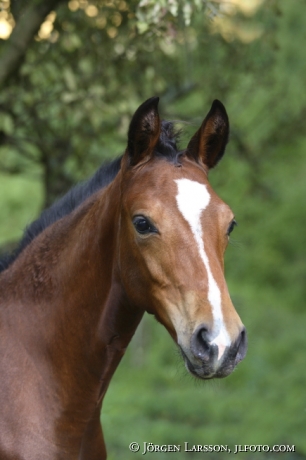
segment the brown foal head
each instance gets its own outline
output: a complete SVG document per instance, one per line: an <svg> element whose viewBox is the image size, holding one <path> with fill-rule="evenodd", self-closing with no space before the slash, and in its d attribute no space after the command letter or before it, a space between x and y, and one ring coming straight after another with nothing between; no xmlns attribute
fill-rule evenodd
<svg viewBox="0 0 306 460"><path fill-rule="evenodd" d="M234 216L231 210L215 193L208 182L208 171L222 158L228 138L229 128L228 118L224 107L219 101L215 101L200 128L189 142L186 150L178 152L170 123L161 122L157 110L158 98L152 98L141 105L132 118L128 138L128 146L122 161L121 176L121 199L119 241L119 266L121 279L130 303L154 315L167 329L180 348L187 369L196 376L203 379L227 376L246 355L246 335L244 327L231 301L224 276L224 254L230 234L235 224Z"/></svg>

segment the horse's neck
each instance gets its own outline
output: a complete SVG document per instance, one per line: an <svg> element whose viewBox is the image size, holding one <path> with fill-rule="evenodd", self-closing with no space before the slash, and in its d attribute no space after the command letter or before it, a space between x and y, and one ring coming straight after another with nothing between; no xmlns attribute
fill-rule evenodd
<svg viewBox="0 0 306 460"><path fill-rule="evenodd" d="M52 375L56 393L68 412L75 410L82 411L84 420L103 397L110 380L143 314L129 305L123 291L119 278L116 259L119 210L119 190L115 190L117 184L111 184L106 191L102 191L82 206L72 215L66 217L50 227L27 247L3 277L3 281L11 293L11 297L5 301L7 305L6 312L9 316L7 323L12 328L16 317L18 340L27 344L29 350L34 350L33 361L38 357L43 363L44 370L48 362L51 368L46 380ZM86 404L88 411L84 410Z"/></svg>

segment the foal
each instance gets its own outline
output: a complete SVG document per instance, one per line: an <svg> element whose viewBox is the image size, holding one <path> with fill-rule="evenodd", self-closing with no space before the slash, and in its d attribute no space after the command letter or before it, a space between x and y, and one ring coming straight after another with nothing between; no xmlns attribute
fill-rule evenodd
<svg viewBox="0 0 306 460"><path fill-rule="evenodd" d="M188 371L202 379L228 376L246 354L246 333L229 295L223 273L223 255L235 223L233 212L214 192L208 182L208 173L222 157L228 138L229 127L227 113L220 101L214 101L210 111L184 151L178 151L172 124L159 121L158 98L151 98L139 106L131 121L126 152L107 177L79 188L61 201L57 211L46 211L42 219L35 223L34 233L27 232L19 250L6 264L0 277L0 460L101 460L107 458L100 422L101 405L109 383L145 311L154 315L166 328L180 349Z"/></svg>

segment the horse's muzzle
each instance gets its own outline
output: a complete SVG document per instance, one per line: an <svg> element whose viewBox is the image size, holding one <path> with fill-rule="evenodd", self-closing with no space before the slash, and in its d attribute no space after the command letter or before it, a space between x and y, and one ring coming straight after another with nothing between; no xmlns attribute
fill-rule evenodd
<svg viewBox="0 0 306 460"><path fill-rule="evenodd" d="M225 349L221 359L218 359L219 351L217 345L208 341L207 337L206 328L200 327L192 335L190 343L190 352L188 357L181 346L180 348L187 368L190 373L201 379L222 378L227 376L234 370L238 363L244 359L247 349L247 337L245 327L241 330L235 342L233 343Z"/></svg>

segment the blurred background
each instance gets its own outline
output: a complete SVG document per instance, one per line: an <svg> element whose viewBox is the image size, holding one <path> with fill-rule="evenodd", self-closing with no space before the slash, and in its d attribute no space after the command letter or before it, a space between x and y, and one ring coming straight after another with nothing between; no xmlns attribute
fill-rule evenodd
<svg viewBox="0 0 306 460"><path fill-rule="evenodd" d="M0 251L13 248L27 225L47 206L77 182L90 176L102 162L120 155L124 151L129 120L140 103L155 94L161 97L160 112L163 118L177 121L178 127L183 129L180 146L184 148L217 97L226 105L231 125L231 137L225 157L209 177L215 190L233 208L238 222L226 254L226 275L233 301L248 331L249 347L247 356L232 376L220 381L200 382L188 375L176 348L163 328L146 315L112 381L105 400L102 419L110 460L142 458L142 450L135 455L127 449L130 442L161 444L226 444L233 448L235 444L295 445L295 453L281 453L283 459L306 459L306 281L306 3L295 0L168 0L69 0L0 0ZM181 453L175 458L216 458L222 454ZM274 453L256 453L256 459L280 458ZM166 459L171 453L153 453L146 456ZM239 453L241 460L250 458L255 454Z"/></svg>

